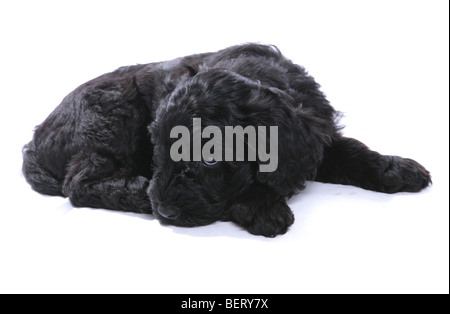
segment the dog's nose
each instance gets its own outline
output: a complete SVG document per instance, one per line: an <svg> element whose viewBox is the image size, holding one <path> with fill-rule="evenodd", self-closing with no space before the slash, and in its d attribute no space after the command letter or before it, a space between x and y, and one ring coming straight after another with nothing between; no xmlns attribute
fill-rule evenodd
<svg viewBox="0 0 450 314"><path fill-rule="evenodd" d="M159 214L165 218L172 220L173 220L177 219L180 213L180 211L178 208L171 206L160 206L158 209Z"/></svg>

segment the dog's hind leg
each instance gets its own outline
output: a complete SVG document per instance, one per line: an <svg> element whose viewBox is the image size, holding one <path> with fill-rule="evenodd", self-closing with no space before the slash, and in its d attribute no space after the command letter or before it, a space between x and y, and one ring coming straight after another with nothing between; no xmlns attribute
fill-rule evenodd
<svg viewBox="0 0 450 314"><path fill-rule="evenodd" d="M365 189L388 193L393 193L402 191L411 192L417 192L428 186L431 182L431 178L429 172L421 165L414 160L395 156L382 155L369 149L366 145L352 138L336 137L331 145L325 149L322 163L318 170L315 180L321 182L351 185L357 186Z"/></svg>
<svg viewBox="0 0 450 314"><path fill-rule="evenodd" d="M143 176L135 175L130 171L121 165L120 161L111 154L103 152L94 152L92 153L81 153L74 157L69 165L68 170L63 186L63 192L65 196L69 198L72 204L77 207L86 207L101 208L142 213L151 213L151 206L149 198L146 192L149 184L149 180Z"/></svg>
<svg viewBox="0 0 450 314"><path fill-rule="evenodd" d="M36 152L35 152L33 143L28 143L23 149L23 160L22 171L27 181L35 191L43 194L59 196L63 196L62 189L62 180L58 180L55 176L46 169L38 162L38 158Z"/></svg>

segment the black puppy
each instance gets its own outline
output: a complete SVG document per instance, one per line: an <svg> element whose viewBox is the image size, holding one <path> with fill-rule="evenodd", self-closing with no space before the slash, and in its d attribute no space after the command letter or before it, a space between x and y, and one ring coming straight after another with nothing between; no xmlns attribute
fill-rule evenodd
<svg viewBox="0 0 450 314"><path fill-rule="evenodd" d="M287 199L303 188L307 180L353 185L366 189L388 193L403 191L417 192L431 183L429 172L414 160L393 156L385 156L370 150L362 142L341 136L336 122L338 114L330 105L314 79L302 68L284 57L276 47L254 44L248 44L228 48L215 53L206 53L181 58L171 61L124 67L83 84L68 95L43 123L36 128L32 141L23 148L23 173L33 189L41 193L69 197L73 205L153 214L163 223L185 226L205 225L218 220L234 221L255 235L274 236L285 233L294 220L293 214L286 203ZM273 172L260 172L261 160L227 161L210 160L198 161L174 161L170 154L171 147L177 139L171 136L171 130L176 126L183 126L192 131L194 118L201 118L202 126L216 126L222 130L227 126L278 126L278 166Z"/></svg>

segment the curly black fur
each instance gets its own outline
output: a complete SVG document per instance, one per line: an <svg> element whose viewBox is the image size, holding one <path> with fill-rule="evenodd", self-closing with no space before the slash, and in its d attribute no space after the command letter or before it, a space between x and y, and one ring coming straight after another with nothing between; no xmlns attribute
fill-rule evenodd
<svg viewBox="0 0 450 314"><path fill-rule="evenodd" d="M285 233L295 219L285 200L303 188L307 180L353 185L371 190L389 193L402 191L417 192L431 183L429 172L414 160L393 156L385 156L370 150L357 140L341 136L336 122L338 114L330 105L316 82L304 69L284 57L276 47L256 44L247 44L232 47L213 53L198 54L170 61L125 67L101 76L82 85L69 94L41 125L36 128L32 141L23 148L23 173L33 189L41 193L69 197L73 205L147 213L152 213L163 223L185 226L205 225L218 220L234 221L255 235L274 236ZM169 135L173 126L182 125L192 128L193 117L201 117L203 125L227 126L278 126L279 140L278 145L279 157L278 168L273 172L258 172L258 161L230 162L222 161L213 166L200 162L173 162L168 152L174 140Z"/></svg>

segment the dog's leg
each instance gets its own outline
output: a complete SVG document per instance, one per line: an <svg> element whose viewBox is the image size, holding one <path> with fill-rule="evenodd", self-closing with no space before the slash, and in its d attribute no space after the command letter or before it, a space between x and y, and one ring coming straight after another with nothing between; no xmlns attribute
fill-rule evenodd
<svg viewBox="0 0 450 314"><path fill-rule="evenodd" d="M414 160L395 156L382 155L369 149L366 145L352 138L338 137L333 142L331 146L325 149L323 162L319 168L315 180L321 182L342 184L358 186L365 189L388 193L393 193L402 191L411 192L416 192L428 186L431 182L431 178L429 172L421 165Z"/></svg>
<svg viewBox="0 0 450 314"><path fill-rule="evenodd" d="M249 232L256 235L262 235L268 237L274 237L277 235L286 233L289 226L293 224L294 220L294 215L283 198L267 187L260 185L254 185L242 195L236 199L230 207L229 212L229 220L233 221L245 228Z"/></svg>
<svg viewBox="0 0 450 314"><path fill-rule="evenodd" d="M149 180L142 176L133 176L129 172L122 168L120 162L109 154L96 152L90 154L84 153L78 155L71 160L63 186L63 192L65 196L70 198L71 203L75 206L80 207L88 207L101 208L142 213L152 213L149 197L146 192L149 184Z"/></svg>
<svg viewBox="0 0 450 314"><path fill-rule="evenodd" d="M59 180L46 169L39 163L33 141L24 147L23 152L23 163L22 170L25 177L27 181L32 187L37 192L49 195L55 195L62 196L62 180Z"/></svg>

